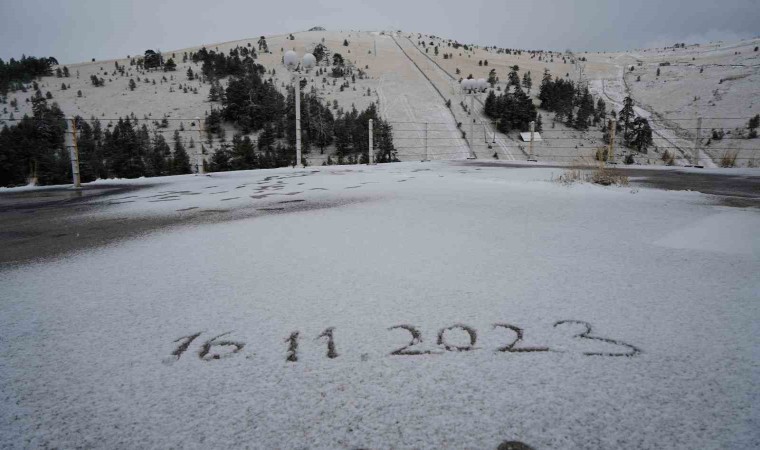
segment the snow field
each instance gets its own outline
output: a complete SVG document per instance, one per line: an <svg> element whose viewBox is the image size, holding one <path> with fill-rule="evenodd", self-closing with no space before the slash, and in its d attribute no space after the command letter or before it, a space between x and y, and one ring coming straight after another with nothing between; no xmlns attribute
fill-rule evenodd
<svg viewBox="0 0 760 450"><path fill-rule="evenodd" d="M437 162L297 170L283 169L131 181L123 183L162 183L136 192L141 197L184 191L201 192L205 187L245 193L250 198L221 202L220 196L203 193L165 202L102 203L102 215L174 215L184 208L243 210L272 207L277 201L306 200L235 221L168 228L133 240L0 272L0 445L7 447L58 447L449 448L494 448L503 440L519 440L538 448L752 448L758 445L758 306L760 258L757 211L719 207L703 194L551 183L562 169L516 169L462 166ZM437 342L440 331L457 323L473 328L477 340L470 351L449 351ZM471 336L462 328L443 331L443 345L469 347ZM550 351L519 352L499 351L516 339L514 331L493 324L510 324L523 330L523 339L512 348L546 348ZM405 351L432 352L416 355L390 355L411 342L411 334L397 325L415 326L423 339ZM287 361L290 335L298 330L297 361ZM328 337L317 338L330 326L337 357L328 358ZM252 200L265 185L283 195ZM591 354L633 353L632 357Z"/></svg>

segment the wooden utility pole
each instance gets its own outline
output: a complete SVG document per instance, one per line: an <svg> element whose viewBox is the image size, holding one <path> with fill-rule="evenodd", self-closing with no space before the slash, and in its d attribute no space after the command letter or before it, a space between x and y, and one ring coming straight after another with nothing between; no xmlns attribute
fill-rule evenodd
<svg viewBox="0 0 760 450"><path fill-rule="evenodd" d="M530 135L529 150L528 161L534 160L533 159L533 151L534 139L535 127L535 123L536 122L532 121L529 124Z"/></svg>
<svg viewBox="0 0 760 450"><path fill-rule="evenodd" d="M77 189L81 188L81 182L78 149L76 126L76 122L74 118L70 119L71 131L71 142L72 144L69 149L70 156L71 162L73 183L73 187Z"/></svg>
<svg viewBox="0 0 760 450"><path fill-rule="evenodd" d="M369 147L368 152L368 165L373 165L374 163L374 158L373 135L373 119L369 119L368 123L369 141L368 143Z"/></svg>
<svg viewBox="0 0 760 450"><path fill-rule="evenodd" d="M608 124L608 128L610 139L607 158L608 163L614 160L614 148L616 128L616 119L611 119Z"/></svg>
<svg viewBox="0 0 760 450"><path fill-rule="evenodd" d="M701 135L702 119L700 116L697 120L696 134L694 143L694 147L693 166L699 168L703 167L699 163L699 151L701 143Z"/></svg>
<svg viewBox="0 0 760 450"><path fill-rule="evenodd" d="M198 128L200 137L199 144L199 148L197 158L197 174L202 175L204 174L203 155L203 131L202 122L200 118L196 116L196 120L198 124Z"/></svg>
<svg viewBox="0 0 760 450"><path fill-rule="evenodd" d="M429 123L425 122L425 132L424 143L425 155L423 161L428 161L428 124Z"/></svg>

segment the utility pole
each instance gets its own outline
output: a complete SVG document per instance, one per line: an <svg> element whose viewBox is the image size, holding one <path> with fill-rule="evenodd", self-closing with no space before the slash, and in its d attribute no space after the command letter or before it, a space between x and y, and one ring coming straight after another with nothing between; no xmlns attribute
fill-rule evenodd
<svg viewBox="0 0 760 450"><path fill-rule="evenodd" d="M296 81L295 86L295 97L296 119L296 159L295 168L301 165L302 158L301 149L301 135L300 92L300 84L301 80L300 73L296 71L295 77Z"/></svg>
<svg viewBox="0 0 760 450"><path fill-rule="evenodd" d="M81 187L80 166L79 163L78 146L76 128L76 122L74 118L70 118L71 132L71 138L72 144L69 149L72 170L73 186L76 189L82 188Z"/></svg>
<svg viewBox="0 0 760 450"><path fill-rule="evenodd" d="M608 124L608 129L610 137L609 147L608 150L607 161L614 161L614 148L616 128L616 119L611 119Z"/></svg>
<svg viewBox="0 0 760 450"><path fill-rule="evenodd" d="M373 136L373 119L369 119L368 124L369 139L368 160L368 165L373 165L374 163L374 159Z"/></svg>
<svg viewBox="0 0 760 450"><path fill-rule="evenodd" d="M197 175L204 175L203 154L203 131L202 122L200 118L196 116L196 120L198 124L198 128L200 137L198 149L197 162Z"/></svg>
<svg viewBox="0 0 760 450"><path fill-rule="evenodd" d="M425 155L423 161L428 161L428 124L429 123L425 122L425 132L424 143Z"/></svg>
<svg viewBox="0 0 760 450"><path fill-rule="evenodd" d="M694 144L694 150L693 167L700 168L704 167L699 164L699 151L701 143L701 135L702 119L700 116L697 120L697 126L695 139Z"/></svg>
<svg viewBox="0 0 760 450"><path fill-rule="evenodd" d="M533 146L534 140L535 124L534 120L529 123L530 136L529 149L528 161L530 161L534 160L533 157Z"/></svg>

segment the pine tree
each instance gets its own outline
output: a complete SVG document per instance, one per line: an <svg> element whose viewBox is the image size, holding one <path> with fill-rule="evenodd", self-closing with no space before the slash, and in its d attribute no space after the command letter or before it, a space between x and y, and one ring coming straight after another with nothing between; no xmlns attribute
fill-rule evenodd
<svg viewBox="0 0 760 450"><path fill-rule="evenodd" d="M757 114L748 121L748 129L752 130L757 129L760 125L760 114Z"/></svg>
<svg viewBox="0 0 760 450"><path fill-rule="evenodd" d="M532 87L532 80L530 70L523 75L522 83L523 89L524 87L529 95Z"/></svg>
<svg viewBox="0 0 760 450"><path fill-rule="evenodd" d="M594 119L594 123L597 124L606 117L606 104L602 98L599 98L596 106Z"/></svg>
<svg viewBox="0 0 760 450"><path fill-rule="evenodd" d="M231 156L230 164L231 170L245 170L257 168L257 160L252 141L248 136L243 137L239 134L235 134L232 139Z"/></svg>
<svg viewBox="0 0 760 450"><path fill-rule="evenodd" d="M520 79L518 74L519 68L519 66L515 65L510 67L510 71L508 75L508 87L511 86L519 87L520 85Z"/></svg>
<svg viewBox="0 0 760 450"><path fill-rule="evenodd" d="M579 107L575 118L574 127L580 130L587 130L589 122L594 113L594 105L593 98L586 87L582 93L578 105Z"/></svg>
<svg viewBox="0 0 760 450"><path fill-rule="evenodd" d="M155 133L152 145L148 150L147 166L146 168L148 176L160 176L168 174L168 164L171 153L170 149L165 139L161 133Z"/></svg>
<svg viewBox="0 0 760 450"><path fill-rule="evenodd" d="M164 65L164 71L166 72L171 71L175 71L176 69L176 64L173 58L169 58Z"/></svg>
<svg viewBox="0 0 760 450"><path fill-rule="evenodd" d="M191 173L191 166L188 154L185 149L182 143L179 131L175 129L174 136L174 147L171 162L170 172L172 175L187 174Z"/></svg>
<svg viewBox="0 0 760 450"><path fill-rule="evenodd" d="M134 91L136 87L136 83L135 83L134 79L130 79L129 83L129 87L130 91Z"/></svg>
<svg viewBox="0 0 760 450"><path fill-rule="evenodd" d="M647 119L638 116L633 122L631 137L631 145L641 153L647 153L648 147L653 144L652 131Z"/></svg>
<svg viewBox="0 0 760 450"><path fill-rule="evenodd" d="M620 121L623 122L624 130L623 136L626 141L630 141L628 134L629 126L631 121L635 116L633 99L630 97L625 97L624 101L624 105L618 116Z"/></svg>
<svg viewBox="0 0 760 450"><path fill-rule="evenodd" d="M484 113L489 117L498 117L497 98L494 92L490 91L487 96L484 105Z"/></svg>

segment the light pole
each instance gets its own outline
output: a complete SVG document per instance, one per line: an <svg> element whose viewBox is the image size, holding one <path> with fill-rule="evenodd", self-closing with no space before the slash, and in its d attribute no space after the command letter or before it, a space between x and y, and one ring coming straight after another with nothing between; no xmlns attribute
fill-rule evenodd
<svg viewBox="0 0 760 450"><path fill-rule="evenodd" d="M295 105L296 109L295 113L296 129L296 166L302 165L301 134L300 103L300 94L301 70L307 71L316 65L316 59L312 53L306 53L300 61L298 55L295 51L291 51L286 52L283 58L283 62L288 70L294 73L295 83Z"/></svg>
<svg viewBox="0 0 760 450"><path fill-rule="evenodd" d="M485 91L488 85L487 81L482 78L477 80L473 79L463 79L460 84L463 94L470 97L470 111L473 116L470 122L470 136L467 141L470 149L470 155L467 159L477 159L473 148L474 138L474 124L475 120L474 116L475 110L474 104L475 96L479 93Z"/></svg>

